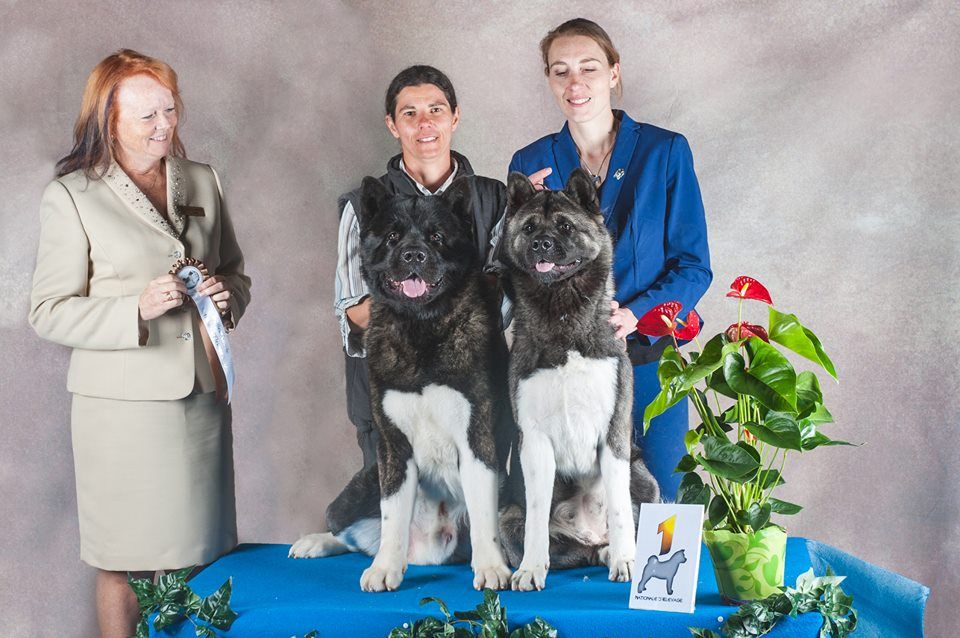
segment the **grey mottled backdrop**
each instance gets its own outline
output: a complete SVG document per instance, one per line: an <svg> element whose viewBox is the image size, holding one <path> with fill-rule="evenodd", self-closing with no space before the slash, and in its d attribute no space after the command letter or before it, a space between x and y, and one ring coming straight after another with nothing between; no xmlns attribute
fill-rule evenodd
<svg viewBox="0 0 960 638"><path fill-rule="evenodd" d="M549 27L580 13L604 24L623 53L624 106L635 118L685 133L692 144L707 211L715 282L700 309L713 329L734 319L723 289L738 274L752 274L767 283L780 307L795 312L819 333L837 363L842 383L825 388L837 423L829 433L865 445L822 450L789 463L784 498L807 505L789 531L822 540L932 586L927 635L948 636L960 594L958 396L960 113L960 16L955 2L548 2L236 2L34 2L4 0L0 2L0 226L0 521L0 633L6 636L92 635L92 570L80 564L65 377L68 351L37 339L25 321L38 229L38 200L56 159L67 152L85 78L97 61L120 46L162 57L179 72L187 110L181 129L190 158L216 165L223 177L253 283L253 304L234 339L240 378L235 420L240 540L286 542L323 525L323 509L361 462L345 413L340 345L331 306L338 194L381 168L397 147L382 123L382 92L394 72L411 63L433 63L448 72L458 89L463 117L455 146L471 158L479 172L502 178L514 149L562 125L541 73L536 44Z"/></svg>

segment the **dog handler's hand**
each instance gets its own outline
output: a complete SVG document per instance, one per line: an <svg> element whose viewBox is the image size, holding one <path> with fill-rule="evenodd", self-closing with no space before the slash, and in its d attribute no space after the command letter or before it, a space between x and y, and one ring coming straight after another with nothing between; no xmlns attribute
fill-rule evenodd
<svg viewBox="0 0 960 638"><path fill-rule="evenodd" d="M201 283L197 290L197 292L205 296L209 296L215 303L221 315L229 309L229 301L231 293L227 280L223 277L219 275L213 275Z"/></svg>
<svg viewBox="0 0 960 638"><path fill-rule="evenodd" d="M611 317L609 321L612 326L616 329L616 337L620 339L624 339L636 330L637 319L632 311L628 308L621 308L617 301L611 301Z"/></svg>
<svg viewBox="0 0 960 638"><path fill-rule="evenodd" d="M371 297L366 297L359 303L346 309L345 312L349 324L353 332L363 332L369 326L370 315Z"/></svg>
<svg viewBox="0 0 960 638"><path fill-rule="evenodd" d="M535 190L540 191L545 189L544 179L552 173L552 167L546 167L528 176L528 178L535 189Z"/></svg>
<svg viewBox="0 0 960 638"><path fill-rule="evenodd" d="M187 290L182 280L174 275L165 274L148 283L139 298L139 306L140 318L145 321L154 319L183 304Z"/></svg>

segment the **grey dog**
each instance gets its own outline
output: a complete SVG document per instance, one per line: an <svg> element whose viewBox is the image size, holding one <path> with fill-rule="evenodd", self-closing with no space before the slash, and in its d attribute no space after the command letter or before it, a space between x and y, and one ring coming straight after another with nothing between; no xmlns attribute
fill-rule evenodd
<svg viewBox="0 0 960 638"><path fill-rule="evenodd" d="M594 561L607 565L610 580L630 581L635 553L635 516L638 503L659 501L659 487L631 446L632 370L623 341L617 339L609 321L613 287L611 268L612 244L598 205L596 189L588 175L579 169L571 173L564 191L536 191L525 176L516 172L509 177L506 225L504 232L504 257L509 267L514 300L514 340L510 358L509 382L514 413L521 432L520 457L524 486L522 493L523 505L516 503L501 512L500 529L508 560L523 554L510 585L517 590L543 589L552 559L560 568ZM523 523L522 550L518 530L520 519Z"/></svg>

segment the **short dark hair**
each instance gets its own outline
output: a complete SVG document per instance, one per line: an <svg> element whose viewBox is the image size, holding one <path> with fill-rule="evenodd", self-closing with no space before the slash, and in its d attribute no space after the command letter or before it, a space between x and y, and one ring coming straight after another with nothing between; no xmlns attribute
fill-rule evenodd
<svg viewBox="0 0 960 638"><path fill-rule="evenodd" d="M449 78L442 72L434 67L426 65L413 65L399 72L393 79L387 89L385 99L386 114L393 119L397 105L397 95L405 88L409 86L418 86L426 84L433 84L442 91L447 100L452 111L457 109L457 100L453 86Z"/></svg>

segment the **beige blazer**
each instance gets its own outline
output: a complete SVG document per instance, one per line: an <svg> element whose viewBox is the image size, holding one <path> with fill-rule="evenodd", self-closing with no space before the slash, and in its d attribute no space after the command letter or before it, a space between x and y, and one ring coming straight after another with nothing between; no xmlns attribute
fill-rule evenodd
<svg viewBox="0 0 960 638"><path fill-rule="evenodd" d="M149 339L140 346L138 297L149 281L167 272L179 257L200 258L210 273L226 276L232 288L231 309L234 322L238 322L249 301L250 279L243 274L243 257L226 210L218 177L210 166L182 159L167 158L168 223L116 163L100 180L88 180L80 170L54 180L45 189L41 204L41 234L33 282L29 320L40 337L73 348L67 383L68 391L90 396L128 400L173 400L189 395L198 379L202 386L209 386L209 368L203 356L195 310L175 310L148 322ZM185 215L202 207L203 216Z"/></svg>

